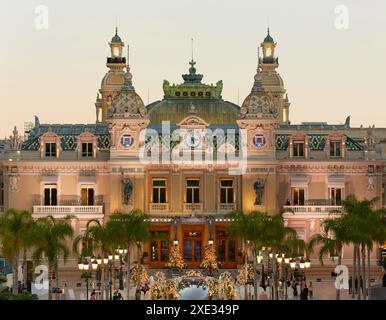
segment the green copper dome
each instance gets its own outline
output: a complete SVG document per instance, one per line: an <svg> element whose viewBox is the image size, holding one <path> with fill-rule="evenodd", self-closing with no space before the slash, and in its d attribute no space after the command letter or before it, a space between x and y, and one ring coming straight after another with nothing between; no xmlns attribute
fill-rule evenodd
<svg viewBox="0 0 386 320"><path fill-rule="evenodd" d="M116 32L114 36L111 40L112 43L121 43L122 41L118 34L118 28L116 28Z"/></svg>
<svg viewBox="0 0 386 320"><path fill-rule="evenodd" d="M238 116L239 106L227 101L224 101L221 96L223 85L222 81L218 81L215 85L211 84L209 85L201 82L203 75L196 73L195 61L191 59L190 63L189 73L182 75L184 82L180 84L171 84L165 79L163 84L164 98L162 101L157 101L147 106L149 114L149 118L152 124L160 124L164 121L170 121L171 124L177 124L186 117L190 115L195 115L201 118L210 124L234 124Z"/></svg>
<svg viewBox="0 0 386 320"><path fill-rule="evenodd" d="M268 27L268 31L267 35L264 40L265 43L274 43L274 42L273 38L270 36L270 32Z"/></svg>

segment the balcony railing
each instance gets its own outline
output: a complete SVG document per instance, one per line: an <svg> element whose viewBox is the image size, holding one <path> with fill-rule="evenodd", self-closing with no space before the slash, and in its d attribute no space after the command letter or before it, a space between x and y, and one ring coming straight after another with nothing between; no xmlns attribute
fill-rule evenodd
<svg viewBox="0 0 386 320"><path fill-rule="evenodd" d="M169 210L169 204L167 203L150 203L149 208L150 211L153 212L164 212Z"/></svg>
<svg viewBox="0 0 386 320"><path fill-rule="evenodd" d="M201 203L184 203L183 209L185 210L183 211L197 211L199 212L203 210L203 204Z"/></svg>
<svg viewBox="0 0 386 320"><path fill-rule="evenodd" d="M313 214L321 214L338 213L342 213L343 211L343 207L341 206L325 205L303 205L305 206L296 205L290 206L292 205L288 206L284 206L283 208L285 213L289 213L302 214L306 213Z"/></svg>
<svg viewBox="0 0 386 320"><path fill-rule="evenodd" d="M74 195L60 195L58 198L58 205L61 206L84 206L85 204L83 202L81 197ZM44 197L43 197L39 195L35 195L33 201L33 205L38 206L44 206ZM101 195L97 195L96 197L95 195L92 204L92 206L102 206L103 204L103 196Z"/></svg>
<svg viewBox="0 0 386 320"><path fill-rule="evenodd" d="M83 215L90 214L103 215L103 206L33 206L33 214L42 215Z"/></svg>
<svg viewBox="0 0 386 320"><path fill-rule="evenodd" d="M231 211L236 209L236 204L234 203L219 203L218 206L218 210L221 211Z"/></svg>

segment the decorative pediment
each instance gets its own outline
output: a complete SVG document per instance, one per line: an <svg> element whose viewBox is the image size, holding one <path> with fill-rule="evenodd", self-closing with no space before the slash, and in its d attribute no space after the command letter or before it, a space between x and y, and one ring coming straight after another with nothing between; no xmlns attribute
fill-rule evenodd
<svg viewBox="0 0 386 320"><path fill-rule="evenodd" d="M79 133L78 139L81 141L88 141L96 139L96 136L90 132L88 131L86 131L84 132L80 134Z"/></svg>
<svg viewBox="0 0 386 320"><path fill-rule="evenodd" d="M185 118L178 124L177 125L178 127L187 129L200 128L206 128L210 125L201 118L197 116L189 116Z"/></svg>
<svg viewBox="0 0 386 320"><path fill-rule="evenodd" d="M55 142L57 140L59 140L59 136L51 130L51 128L50 127L46 133L45 133L40 137L40 141Z"/></svg>
<svg viewBox="0 0 386 320"><path fill-rule="evenodd" d="M290 138L292 141L299 140L304 140L305 142L306 138L306 134L303 132L299 132L292 134L290 137Z"/></svg>

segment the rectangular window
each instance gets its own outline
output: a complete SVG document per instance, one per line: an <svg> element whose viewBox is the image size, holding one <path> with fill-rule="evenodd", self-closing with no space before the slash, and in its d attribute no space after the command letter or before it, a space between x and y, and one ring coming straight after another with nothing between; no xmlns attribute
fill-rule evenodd
<svg viewBox="0 0 386 320"><path fill-rule="evenodd" d="M339 206L342 205L342 188L329 188L329 198L331 201L331 205L335 206Z"/></svg>
<svg viewBox="0 0 386 320"><path fill-rule="evenodd" d="M93 143L82 143L82 157L93 157Z"/></svg>
<svg viewBox="0 0 386 320"><path fill-rule="evenodd" d="M220 203L233 203L234 201L234 197L233 180L221 180L220 183Z"/></svg>
<svg viewBox="0 0 386 320"><path fill-rule="evenodd" d="M200 201L199 197L200 185L200 180L196 179L192 180L193 179L190 179L186 181L186 203L199 203Z"/></svg>
<svg viewBox="0 0 386 320"><path fill-rule="evenodd" d="M293 143L293 156L296 157L304 157L304 142L302 141L296 141L294 142Z"/></svg>
<svg viewBox="0 0 386 320"><path fill-rule="evenodd" d="M305 190L302 188L293 188L293 192L292 190L293 196L293 205L298 205L302 206L305 205Z"/></svg>
<svg viewBox="0 0 386 320"><path fill-rule="evenodd" d="M341 143L338 141L331 141L330 144L330 157L341 157Z"/></svg>
<svg viewBox="0 0 386 320"><path fill-rule="evenodd" d="M51 185L45 185L44 188L44 205L47 206L56 206L57 204L57 185L55 184Z"/></svg>
<svg viewBox="0 0 386 320"><path fill-rule="evenodd" d="M94 193L94 188L84 187L82 187L81 192L81 205L84 206L93 206L94 204L94 197L95 191Z"/></svg>
<svg viewBox="0 0 386 320"><path fill-rule="evenodd" d="M153 179L152 182L152 202L155 203L166 203L166 180L164 179Z"/></svg>
<svg viewBox="0 0 386 320"><path fill-rule="evenodd" d="M3 206L4 206L4 183L1 183L0 188L0 205Z"/></svg>
<svg viewBox="0 0 386 320"><path fill-rule="evenodd" d="M48 157L56 157L56 143L45 143L45 156Z"/></svg>

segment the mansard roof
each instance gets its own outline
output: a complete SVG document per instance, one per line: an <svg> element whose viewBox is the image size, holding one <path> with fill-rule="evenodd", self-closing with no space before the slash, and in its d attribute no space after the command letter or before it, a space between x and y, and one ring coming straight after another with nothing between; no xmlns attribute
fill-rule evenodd
<svg viewBox="0 0 386 320"><path fill-rule="evenodd" d="M347 117L344 124L329 124L326 122L303 122L299 124L283 124L279 125L276 135L276 150L287 150L289 142L289 137L296 132L303 132L307 139L310 150L317 151L324 150L328 135L336 131L342 131L346 139L346 148L350 151L364 151L364 142L363 138L355 137L350 126L350 117Z"/></svg>
<svg viewBox="0 0 386 320"><path fill-rule="evenodd" d="M24 150L29 150L31 151L39 149L39 140L42 135L48 132L52 132L59 136L61 143L61 148L66 151L75 150L77 146L77 137L82 133L89 132L96 136L98 140L98 148L105 150L109 149L110 143L110 138L108 128L106 124L40 124L39 121L35 121L35 127L30 130L28 139L24 141L21 147Z"/></svg>

